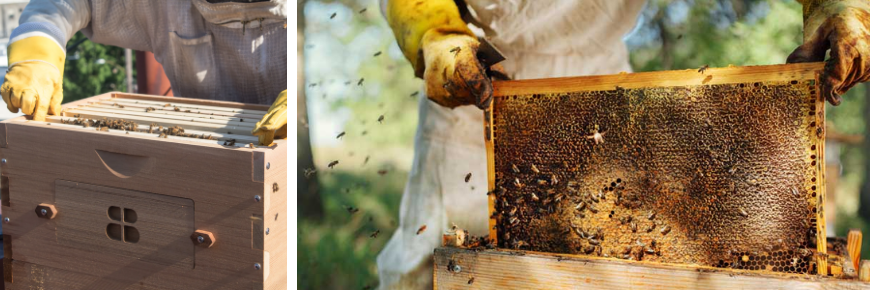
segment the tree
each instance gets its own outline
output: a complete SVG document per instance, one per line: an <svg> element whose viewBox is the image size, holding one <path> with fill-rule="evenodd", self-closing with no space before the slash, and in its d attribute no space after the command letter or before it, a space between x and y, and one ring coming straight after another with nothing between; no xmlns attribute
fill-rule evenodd
<svg viewBox="0 0 870 290"><path fill-rule="evenodd" d="M126 91L125 53L123 48L95 43L86 38L82 33L78 31L68 43L66 59L64 67L64 75L63 84L64 102L69 102L113 91Z"/></svg>

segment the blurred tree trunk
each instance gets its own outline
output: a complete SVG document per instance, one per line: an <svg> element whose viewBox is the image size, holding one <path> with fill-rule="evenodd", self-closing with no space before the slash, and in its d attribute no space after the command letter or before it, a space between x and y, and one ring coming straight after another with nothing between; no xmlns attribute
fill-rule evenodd
<svg viewBox="0 0 870 290"><path fill-rule="evenodd" d="M305 0L299 0L297 3L297 111L298 119L296 120L297 126L297 180L298 184L297 193L297 198L299 213L301 217L318 220L322 218L323 214L322 200L319 194L319 186L316 172L306 176L306 170L315 168L313 160L309 131L305 91L304 66L304 54L303 56L305 18L303 13Z"/></svg>
<svg viewBox="0 0 870 290"><path fill-rule="evenodd" d="M870 220L870 162L866 161L866 156L870 155L870 101L865 101L863 108L863 116L865 124L864 137L864 141L862 145L862 150L865 156L863 179L859 194L859 203L858 214L865 220ZM865 91L865 98L870 97L870 83L863 84Z"/></svg>

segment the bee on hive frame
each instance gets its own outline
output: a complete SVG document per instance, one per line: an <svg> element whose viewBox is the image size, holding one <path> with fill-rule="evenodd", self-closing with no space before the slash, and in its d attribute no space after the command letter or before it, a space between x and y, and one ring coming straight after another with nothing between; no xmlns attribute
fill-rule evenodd
<svg viewBox="0 0 870 290"><path fill-rule="evenodd" d="M604 143L604 137L603 139L604 132L600 132L599 130L599 126L595 125L591 135L586 136L587 139L593 139L595 143L595 144L599 144Z"/></svg>

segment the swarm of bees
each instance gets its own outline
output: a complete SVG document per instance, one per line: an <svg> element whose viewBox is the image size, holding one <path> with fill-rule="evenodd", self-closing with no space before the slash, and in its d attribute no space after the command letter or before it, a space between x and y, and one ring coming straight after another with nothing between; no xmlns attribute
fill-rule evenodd
<svg viewBox="0 0 870 290"><path fill-rule="evenodd" d="M109 120L108 118L98 119L92 119L82 118L77 115L76 114L75 119L60 119L63 124L77 125L81 125L85 128L93 127L101 131L108 131L108 129L122 130L129 131L138 131L138 124L132 121L127 121L123 119L119 119Z"/></svg>

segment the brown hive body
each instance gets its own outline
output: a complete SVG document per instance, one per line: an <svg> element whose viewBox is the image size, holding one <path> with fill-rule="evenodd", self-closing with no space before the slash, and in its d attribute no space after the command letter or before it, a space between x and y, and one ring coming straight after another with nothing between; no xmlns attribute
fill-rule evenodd
<svg viewBox="0 0 870 290"><path fill-rule="evenodd" d="M63 116L49 116L44 123L21 117L0 122L0 165L2 197L5 289L282 289L286 282L286 140L278 140L271 146L246 147L257 139L249 134L254 124L239 119L259 120L269 106L216 101L114 93L108 93L64 105Z"/></svg>

